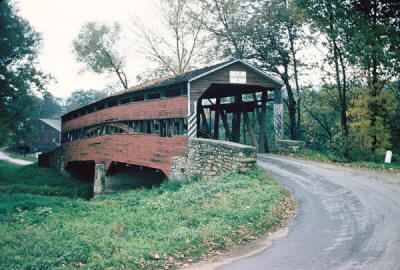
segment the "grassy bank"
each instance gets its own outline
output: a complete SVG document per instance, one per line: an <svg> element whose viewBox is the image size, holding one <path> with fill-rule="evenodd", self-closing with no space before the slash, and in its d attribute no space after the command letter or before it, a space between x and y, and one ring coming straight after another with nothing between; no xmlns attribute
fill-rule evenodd
<svg viewBox="0 0 400 270"><path fill-rule="evenodd" d="M245 174L229 173L215 179L184 183L173 181L166 182L159 187L126 191L111 195L100 196L89 201L78 198L32 194L27 189L16 193L8 191L0 195L0 204L2 208L0 212L0 269L42 269L62 267L68 269L78 267L85 269L123 269L176 267L199 259L218 250L224 250L244 241L247 241L281 224L288 216L287 208L294 207L288 192L260 168ZM1 180L2 185L12 185L12 181L3 182L7 176L2 175ZM38 169L31 167L30 172Z"/></svg>
<svg viewBox="0 0 400 270"><path fill-rule="evenodd" d="M395 173L400 173L400 160L397 156L393 156L391 164L384 164L384 160L385 156L384 153L377 154L369 160L363 161L349 161L342 158L337 157L334 155L308 149L303 149L296 152L284 152L286 151L277 152L277 154L299 158L318 161L334 163L342 166L356 168L362 168Z"/></svg>
<svg viewBox="0 0 400 270"><path fill-rule="evenodd" d="M28 194L37 194L51 196L58 196L79 197L89 199L92 195L92 186L89 184L85 184L73 178L64 176L54 170L46 168L38 168L36 164L24 166L15 165L0 161L0 195L17 193ZM4 207L1 204L0 207Z"/></svg>

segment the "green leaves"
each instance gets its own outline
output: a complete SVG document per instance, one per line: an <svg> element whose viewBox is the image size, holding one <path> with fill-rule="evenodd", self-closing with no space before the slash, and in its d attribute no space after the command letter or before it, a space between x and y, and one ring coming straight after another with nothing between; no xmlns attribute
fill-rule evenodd
<svg viewBox="0 0 400 270"><path fill-rule="evenodd" d="M9 1L5 0L0 3L0 97L0 121L2 128L0 128L0 145L5 143L9 138L22 129L25 137L29 135L31 117L38 114L33 105L33 97L35 92L39 91L43 91L45 85L50 78L50 76L41 72L37 69L35 60L37 56L40 46L41 36L29 24L29 23L18 15L17 11Z"/></svg>
<svg viewBox="0 0 400 270"><path fill-rule="evenodd" d="M116 48L116 44L120 38L120 25L117 23L110 25L101 24L96 22L89 22L83 26L77 38L73 42L74 51L77 61L86 64L87 69L99 74L104 73L116 74L124 89L128 89L128 80L124 72L125 64L125 58L119 54Z"/></svg>

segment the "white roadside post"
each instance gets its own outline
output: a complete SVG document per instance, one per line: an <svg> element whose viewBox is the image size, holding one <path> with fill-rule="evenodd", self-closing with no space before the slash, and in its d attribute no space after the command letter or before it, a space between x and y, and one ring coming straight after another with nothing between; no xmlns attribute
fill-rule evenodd
<svg viewBox="0 0 400 270"><path fill-rule="evenodd" d="M385 164L390 164L391 163L392 155L392 151L387 151L386 154L385 160Z"/></svg>

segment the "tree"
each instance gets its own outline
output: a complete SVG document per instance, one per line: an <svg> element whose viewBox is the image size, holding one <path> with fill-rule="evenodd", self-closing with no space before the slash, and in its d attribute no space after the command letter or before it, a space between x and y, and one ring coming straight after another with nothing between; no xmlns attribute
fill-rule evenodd
<svg viewBox="0 0 400 270"><path fill-rule="evenodd" d="M30 127L32 118L37 114L33 100L35 91L42 91L50 76L43 73L37 69L35 60L40 46L41 36L30 25L28 22L19 16L16 8L7 0L0 2L0 98L0 144L4 144L13 135L19 142L30 135Z"/></svg>
<svg viewBox="0 0 400 270"><path fill-rule="evenodd" d="M169 75L179 75L192 69L199 64L207 62L206 58L207 46L204 44L208 41L203 33L203 21L205 16L203 12L198 13L194 17L194 11L198 9L195 0L165 0L161 1L160 10L161 25L163 25L167 28L159 30L151 29L139 23L135 22L135 34L139 40L137 43L142 45L142 53L151 61L158 65L156 69L138 78L141 79L149 79Z"/></svg>
<svg viewBox="0 0 400 270"><path fill-rule="evenodd" d="M378 149L382 149L381 145L385 142L385 140L379 141L379 137L381 108L380 97L384 88L394 75L400 77L400 2L393 0L353 0L351 2L354 15L350 17L352 27L348 28L345 34L349 36L348 49L351 55L351 62L361 68L366 74L368 85L368 91L370 96L368 107L371 112L370 117L370 130L378 132L370 134L372 139L371 149L373 153Z"/></svg>
<svg viewBox="0 0 400 270"><path fill-rule="evenodd" d="M212 14L207 21L207 29L211 32L217 42L216 49L225 48L223 56L248 59L256 62L263 69L279 76L283 81L288 94L287 103L289 111L290 125L290 135L292 139L297 139L300 122L300 92L298 68L300 64L297 56L297 52L300 47L300 42L303 38L301 28L301 21L300 17L296 16L295 7L291 2L280 0L247 1L239 0L202 0L204 9L208 10L208 14ZM291 86L292 80L294 80L296 93ZM297 106L295 94L296 95L297 94ZM298 115L296 120L296 110Z"/></svg>
<svg viewBox="0 0 400 270"><path fill-rule="evenodd" d="M249 39L248 31L251 29L251 15L248 9L250 4L250 1L230 0L201 0L202 6L202 10L206 10L206 19L203 20L204 28L211 33L211 38L215 39L215 55L223 57L244 59L249 56L249 50L251 39Z"/></svg>
<svg viewBox="0 0 400 270"><path fill-rule="evenodd" d="M262 6L256 7L258 11L253 19L255 29L252 42L252 47L254 51L253 57L259 61L262 68L279 76L285 84L287 95L287 102L289 117L290 137L295 140L299 138L300 122L300 96L299 75L298 70L300 63L297 54L305 37L302 32L302 19L297 16L296 7L293 2L278 0L267 0L262 2ZM293 79L295 83L295 89L293 89L292 84Z"/></svg>
<svg viewBox="0 0 400 270"><path fill-rule="evenodd" d="M95 101L103 98L107 96L109 92L102 90L104 91L88 90L77 90L73 92L72 92L70 96L67 98L66 103L65 109L67 112L86 105Z"/></svg>
<svg viewBox="0 0 400 270"><path fill-rule="evenodd" d="M43 93L43 97L41 98L37 98L36 102L39 109L39 117L42 118L56 118L60 117L63 113L63 107L61 104L61 99L55 97L50 93L46 91L46 92Z"/></svg>
<svg viewBox="0 0 400 270"><path fill-rule="evenodd" d="M365 152L368 152L375 143L375 148L372 152L385 150L391 148L391 136L397 136L391 132L392 123L393 123L397 120L393 117L398 113L399 105L399 100L394 89L384 87L376 96L370 95L369 89L361 88L357 88L357 97L354 101L354 106L349 111L350 116L353 120L350 126L354 130L357 145ZM375 111L371 109L371 104L375 104L377 107L378 114L374 117ZM371 124L371 121L375 121L374 125Z"/></svg>
<svg viewBox="0 0 400 270"><path fill-rule="evenodd" d="M349 26L350 22L345 18L351 14L348 4L340 0L297 0L297 4L306 14L311 23L313 28L322 33L325 40L323 43L328 49L328 54L325 59L328 64L333 65L334 69L333 75L336 85L340 114L342 134L347 137L349 133L347 111L348 97L347 99L348 83L348 71L349 65L347 59L348 53L347 55L346 46L347 40L342 34Z"/></svg>
<svg viewBox="0 0 400 270"><path fill-rule="evenodd" d="M120 37L120 25L117 23L111 26L94 22L89 22L83 26L77 38L73 42L74 52L78 61L84 63L89 70L99 74L103 73L116 74L119 80L124 89L128 89L128 80L124 70L126 63L124 57L119 54L116 48L116 44Z"/></svg>

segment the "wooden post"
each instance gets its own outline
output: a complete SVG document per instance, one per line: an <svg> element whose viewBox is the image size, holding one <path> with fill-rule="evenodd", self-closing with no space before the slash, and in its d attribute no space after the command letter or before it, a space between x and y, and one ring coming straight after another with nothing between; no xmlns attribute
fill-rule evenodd
<svg viewBox="0 0 400 270"><path fill-rule="evenodd" d="M212 112L211 108L207 109L209 110L209 123L208 123L210 130L210 136L212 133Z"/></svg>
<svg viewBox="0 0 400 270"><path fill-rule="evenodd" d="M265 150L265 141L266 131L265 133L266 125L266 106L267 92L265 91L262 92L261 104L261 108L260 125L260 135L259 152L264 152Z"/></svg>
<svg viewBox="0 0 400 270"><path fill-rule="evenodd" d="M259 147L255 133L252 127L251 126L248 116L247 111L245 109L243 104L241 104L242 109L243 113L243 116L245 123L247 126L248 127L250 136L253 144L256 148L257 152L259 148Z"/></svg>
<svg viewBox="0 0 400 270"><path fill-rule="evenodd" d="M219 138L219 118L220 102L220 98L217 98L216 101L215 109L215 113L214 130L214 137L217 141Z"/></svg>
<svg viewBox="0 0 400 270"><path fill-rule="evenodd" d="M169 120L171 124L170 123L171 133L171 137L175 135L175 131L174 133L175 129L175 119L170 119L172 120Z"/></svg>
<svg viewBox="0 0 400 270"><path fill-rule="evenodd" d="M201 107L200 110L200 112L203 124L203 129L205 129L206 133L211 136L211 131L207 121L203 107Z"/></svg>
<svg viewBox="0 0 400 270"><path fill-rule="evenodd" d="M197 111L196 109L197 114L196 118L197 124L197 129L200 129L201 127L200 115L199 113L202 107L202 99L199 99L197 103Z"/></svg>
<svg viewBox="0 0 400 270"><path fill-rule="evenodd" d="M232 124L232 133L233 141L235 142L239 142L240 138L240 123L241 117L242 99L242 95L238 95L240 96L235 96L235 103L233 115Z"/></svg>
<svg viewBox="0 0 400 270"><path fill-rule="evenodd" d="M267 153L269 152L268 138L265 132L266 128L266 109L267 95L268 94L263 92L262 97L262 105L261 103L262 108L261 113L259 112L257 108L255 108L256 116L257 114L257 119L260 125L260 151L264 151L263 150ZM263 132L264 134L264 142L261 141L262 135ZM257 100L255 95L253 92L253 98L256 103L256 99ZM264 127L262 127L262 122L264 125ZM264 117L261 116L264 115ZM264 96L265 93L265 98ZM264 109L264 113L263 111Z"/></svg>
<svg viewBox="0 0 400 270"><path fill-rule="evenodd" d="M219 111L220 116L221 114L221 119L222 119L225 131L226 137L228 140L229 141L233 141L232 139L232 135L230 131L229 125L227 120L227 116L223 110L221 108Z"/></svg>

